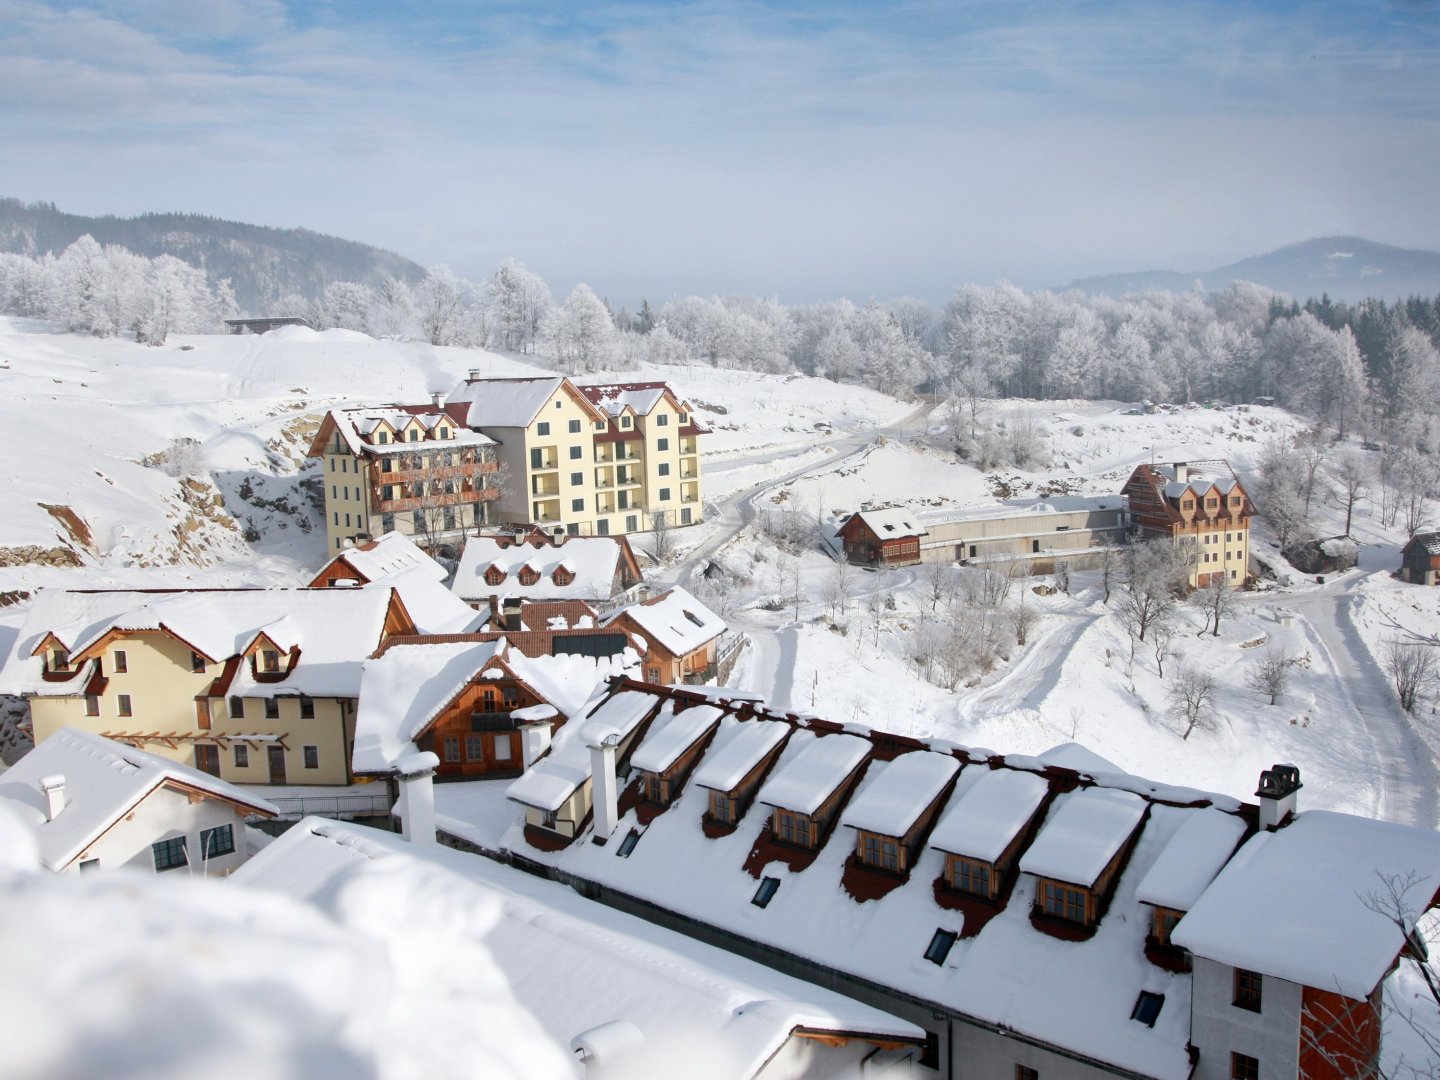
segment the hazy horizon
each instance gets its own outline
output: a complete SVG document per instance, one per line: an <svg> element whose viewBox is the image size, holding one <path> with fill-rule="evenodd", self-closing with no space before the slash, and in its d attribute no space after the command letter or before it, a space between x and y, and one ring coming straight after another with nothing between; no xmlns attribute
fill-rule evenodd
<svg viewBox="0 0 1440 1080"><path fill-rule="evenodd" d="M1440 248L1430 182L1440 162L1436 9L1430 4L1097 5L1076 16L1068 5L790 3L429 4L419 13L377 4L288 5L278 0L55 4L0 0L0 129L7 143L0 192L80 214L190 213L337 234L479 279L510 255L547 279L558 296L582 279L621 304L688 293L776 294L790 301L911 294L938 301L963 281L1055 288L1079 277L1154 269L1196 272L1317 236L1347 234L1408 248Z"/></svg>

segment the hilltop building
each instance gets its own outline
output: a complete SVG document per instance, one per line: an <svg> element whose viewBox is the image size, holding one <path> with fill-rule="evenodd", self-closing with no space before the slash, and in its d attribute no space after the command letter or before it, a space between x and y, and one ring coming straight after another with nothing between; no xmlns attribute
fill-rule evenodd
<svg viewBox="0 0 1440 1080"><path fill-rule="evenodd" d="M1128 498L1131 522L1143 538L1161 537L1193 547L1194 558L1190 571L1189 586L1202 589L1220 575L1232 586L1241 586L1249 576L1250 521L1255 511L1249 496L1227 462L1219 460L1138 465L1122 490Z"/></svg>

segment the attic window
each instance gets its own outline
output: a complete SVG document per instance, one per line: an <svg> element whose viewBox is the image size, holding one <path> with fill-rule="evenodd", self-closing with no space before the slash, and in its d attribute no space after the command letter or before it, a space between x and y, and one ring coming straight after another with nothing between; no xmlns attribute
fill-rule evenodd
<svg viewBox="0 0 1440 1080"><path fill-rule="evenodd" d="M380 430L377 434L376 440L378 444L387 444L389 441L388 436L388 432L384 430Z"/></svg>
<svg viewBox="0 0 1440 1080"><path fill-rule="evenodd" d="M678 423L682 425L687 424L687 413L681 412L678 416Z"/></svg>
<svg viewBox="0 0 1440 1080"><path fill-rule="evenodd" d="M957 939L957 933L937 928L924 954L924 958L938 966L944 963L952 947Z"/></svg>
<svg viewBox="0 0 1440 1080"><path fill-rule="evenodd" d="M437 437L441 439L447 439L451 438L451 430L447 427L442 426L437 429Z"/></svg>
<svg viewBox="0 0 1440 1080"><path fill-rule="evenodd" d="M68 650L61 648L52 649L51 658L52 670L59 672L67 672L70 668L70 663Z"/></svg>
<svg viewBox="0 0 1440 1080"><path fill-rule="evenodd" d="M555 585L560 586L569 585L574 579L574 575L567 568L561 567L557 567L552 574L552 579Z"/></svg>
<svg viewBox="0 0 1440 1080"><path fill-rule="evenodd" d="M1139 995L1131 1014L1130 1018L1152 1028L1163 1006L1165 1000L1164 995L1142 990Z"/></svg>
<svg viewBox="0 0 1440 1080"><path fill-rule="evenodd" d="M532 567L528 565L521 569L518 578L520 584L527 586L535 585L540 580L540 574Z"/></svg>
<svg viewBox="0 0 1440 1080"><path fill-rule="evenodd" d="M484 579L487 584L493 586L499 586L505 579L506 575L503 570L495 566L491 566L485 572Z"/></svg>
<svg viewBox="0 0 1440 1080"><path fill-rule="evenodd" d="M692 612L687 610L686 609L683 613L686 619L697 627L701 628L705 627L703 621Z"/></svg>
<svg viewBox="0 0 1440 1080"><path fill-rule="evenodd" d="M628 415L621 417L620 426L625 429L629 429L631 426L631 419Z"/></svg>
<svg viewBox="0 0 1440 1080"><path fill-rule="evenodd" d="M279 655L277 651L267 649L261 651L261 670L266 673L275 673L279 671Z"/></svg>
<svg viewBox="0 0 1440 1080"><path fill-rule="evenodd" d="M752 899L752 904L761 908L766 908L778 890L780 883L778 878L766 876L762 881Z"/></svg>
<svg viewBox="0 0 1440 1080"><path fill-rule="evenodd" d="M888 532L894 532L894 525L887 523L882 526Z"/></svg>
<svg viewBox="0 0 1440 1080"><path fill-rule="evenodd" d="M420 430L412 428L408 433L409 441L414 442L420 441Z"/></svg>
<svg viewBox="0 0 1440 1080"><path fill-rule="evenodd" d="M633 851L640 837L640 833L636 830L632 829L625 837L615 853L619 857L628 858Z"/></svg>

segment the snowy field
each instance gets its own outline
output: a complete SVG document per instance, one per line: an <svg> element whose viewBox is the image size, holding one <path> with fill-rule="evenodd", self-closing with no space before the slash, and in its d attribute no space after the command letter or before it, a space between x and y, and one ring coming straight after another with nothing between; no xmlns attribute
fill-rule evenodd
<svg viewBox="0 0 1440 1080"><path fill-rule="evenodd" d="M937 735L1003 752L1031 753L1076 740L1123 768L1158 780L1251 798L1260 769L1282 760L1301 766L1305 805L1350 810L1431 826L1437 823L1431 702L1410 718L1400 711L1378 660L1386 638L1440 633L1440 596L1392 580L1403 535L1382 527L1371 503L1360 503L1353 530L1362 547L1360 568L1321 585L1292 572L1272 591L1245 595L1218 637L1197 636L1199 613L1181 613L1163 679L1152 651L1142 645L1131 662L1128 638L1101 598L1097 573L1076 573L1070 596L1024 594L1040 617L1023 647L1010 642L995 667L952 687L925 677L914 655L917 636L951 618L948 599L932 603L924 571L850 572L837 594L834 565L817 542L789 553L746 522L785 513L830 529L845 511L897 502L921 510L979 505L1051 491L1113 495L1138 462L1226 458L1247 481L1266 443L1301 431L1302 422L1278 409L1180 409L1140 416L1118 403L994 403L981 420L1013 423L1023 412L1044 435L1046 466L974 469L948 448L941 411L817 379L745 373L694 365L608 374L618 380L668 379L712 428L705 464L709 521L676 534L679 551L650 575L699 588L705 566L721 567L726 617L753 638L732 681L783 707L915 735ZM310 469L303 455L320 412L339 404L418 400L453 387L473 368L490 377L549 373L542 360L291 327L262 337L189 336L159 348L51 332L44 324L0 318L0 412L25 439L27 464L6 488L0 520L0 552L69 550L78 566L0 565L0 593L54 586L296 583L325 559L317 514L298 485ZM1181 662L1213 672L1220 683L1216 724L1183 740L1166 704L1169 677ZM1246 671L1266 648L1284 648L1297 659L1288 693L1273 707L1246 686ZM154 459L178 437L196 440L204 480L179 480ZM1320 532L1341 532L1344 515L1323 495L1315 514ZM0 610L0 636L21 617L14 606ZM1262 528L1254 548L1270 551Z"/></svg>

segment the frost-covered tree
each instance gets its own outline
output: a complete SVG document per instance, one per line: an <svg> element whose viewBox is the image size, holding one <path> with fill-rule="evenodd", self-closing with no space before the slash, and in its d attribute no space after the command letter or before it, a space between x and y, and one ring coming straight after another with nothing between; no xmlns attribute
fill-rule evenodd
<svg viewBox="0 0 1440 1080"><path fill-rule="evenodd" d="M563 369L570 372L592 371L613 366L620 357L619 342L608 310L587 284L581 283L574 288L561 307L553 311L545 323L544 332L556 359Z"/></svg>
<svg viewBox="0 0 1440 1080"><path fill-rule="evenodd" d="M462 343L466 321L466 301L467 283L455 275L447 266L440 265L431 269L416 289L414 296L415 308L422 336L432 345L442 346Z"/></svg>
<svg viewBox="0 0 1440 1080"><path fill-rule="evenodd" d="M506 259L491 278L490 291L499 337L505 348L520 352L531 352L540 337L542 326L552 307L550 289L541 278L512 259Z"/></svg>

